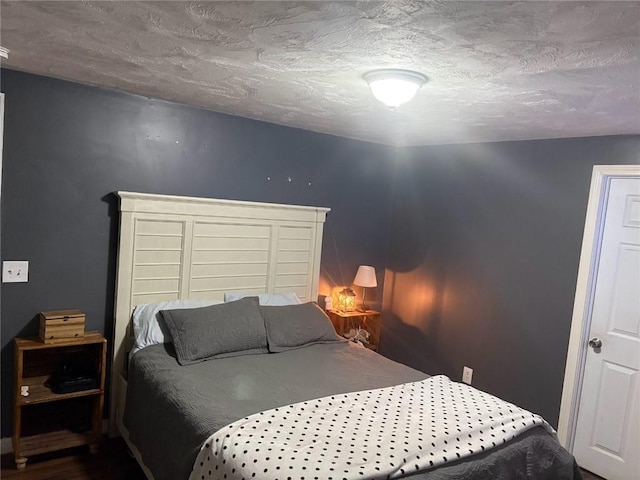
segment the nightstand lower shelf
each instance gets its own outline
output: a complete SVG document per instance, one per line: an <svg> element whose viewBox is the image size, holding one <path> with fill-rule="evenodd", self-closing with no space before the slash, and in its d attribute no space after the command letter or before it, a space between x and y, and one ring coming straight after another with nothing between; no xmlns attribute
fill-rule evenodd
<svg viewBox="0 0 640 480"><path fill-rule="evenodd" d="M95 433L91 431L83 432L76 432L65 429L61 430L20 438L20 452L22 456L27 457L51 451L51 445L56 445L56 449L65 449L85 445L89 445L97 441Z"/></svg>

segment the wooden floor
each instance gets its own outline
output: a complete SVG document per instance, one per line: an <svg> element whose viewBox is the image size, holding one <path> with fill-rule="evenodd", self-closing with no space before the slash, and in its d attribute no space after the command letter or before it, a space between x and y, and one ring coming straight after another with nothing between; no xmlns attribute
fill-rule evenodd
<svg viewBox="0 0 640 480"><path fill-rule="evenodd" d="M96 455L90 455L87 448L82 448L40 456L29 460L24 471L17 471L12 455L2 455L0 477L4 480L146 480L135 459L129 455L126 445L122 439L105 439L100 450ZM604 480L598 477L583 470L584 480Z"/></svg>
<svg viewBox="0 0 640 480"><path fill-rule="evenodd" d="M22 471L18 471L15 467L13 455L2 455L0 477L4 480L146 480L145 476L139 467L136 461L129 453L126 445L122 439L109 439L105 438L98 453L94 455L89 454L88 447L80 448L38 456L28 460L26 468Z"/></svg>
<svg viewBox="0 0 640 480"><path fill-rule="evenodd" d="M606 480L601 477L593 474L585 470L581 469L581 470L584 480Z"/></svg>

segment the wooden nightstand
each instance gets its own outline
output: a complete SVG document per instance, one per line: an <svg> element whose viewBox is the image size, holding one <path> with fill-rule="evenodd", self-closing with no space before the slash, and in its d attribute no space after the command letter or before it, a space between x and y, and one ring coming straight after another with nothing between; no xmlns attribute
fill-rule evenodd
<svg viewBox="0 0 640 480"><path fill-rule="evenodd" d="M326 312L333 324L338 334L344 336L352 329L356 329L359 327L368 331L370 335L368 344L363 344L368 348L372 350L377 351L379 347L381 323L381 316L379 312L371 310L364 312L357 311L347 312L335 311L331 310Z"/></svg>
<svg viewBox="0 0 640 480"><path fill-rule="evenodd" d="M15 371L13 421L13 447L17 469L25 468L28 456L89 444L92 453L96 452L102 436L104 393L106 366L106 340L99 332L86 332L84 336L53 344L45 344L38 338L15 338ZM97 387L68 393L54 393L49 384L50 377L60 369L65 362L71 362L89 367L97 380ZM28 395L22 396L21 390L28 390Z"/></svg>

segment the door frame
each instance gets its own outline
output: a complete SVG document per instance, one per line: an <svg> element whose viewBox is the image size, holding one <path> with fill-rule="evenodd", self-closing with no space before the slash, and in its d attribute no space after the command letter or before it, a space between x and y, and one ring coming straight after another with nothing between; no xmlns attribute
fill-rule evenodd
<svg viewBox="0 0 640 480"><path fill-rule="evenodd" d="M4 114L5 94L0 91L0 197L1 199L2 177L2 171L3 149L4 124Z"/></svg>
<svg viewBox="0 0 640 480"><path fill-rule="evenodd" d="M558 436L561 444L569 451L573 451L579 404L581 399L582 383L586 359L588 338L591 324L593 298L595 289L595 272L598 262L604 222L603 214L609 186L611 178L640 177L640 165L594 165L589 195L577 281L566 364L558 428Z"/></svg>

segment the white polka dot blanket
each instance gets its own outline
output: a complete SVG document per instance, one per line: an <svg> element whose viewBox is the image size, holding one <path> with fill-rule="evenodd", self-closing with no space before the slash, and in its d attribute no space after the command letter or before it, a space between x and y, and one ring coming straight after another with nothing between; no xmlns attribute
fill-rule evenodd
<svg viewBox="0 0 640 480"><path fill-rule="evenodd" d="M444 376L436 376L422 381L373 390L336 395L286 406L255 414L237 421L219 430L204 443L194 465L190 480L214 479L311 480L399 478L406 474L427 469L490 449L508 441L532 427L541 425L555 437L555 432L541 417L467 385L454 382Z"/></svg>

